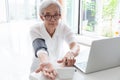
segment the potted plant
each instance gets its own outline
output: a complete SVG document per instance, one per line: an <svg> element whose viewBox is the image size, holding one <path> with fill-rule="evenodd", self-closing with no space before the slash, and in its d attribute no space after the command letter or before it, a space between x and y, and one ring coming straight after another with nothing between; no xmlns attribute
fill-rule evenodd
<svg viewBox="0 0 120 80"><path fill-rule="evenodd" d="M103 35L107 37L113 37L113 33L112 28L112 26L113 28L112 23L115 13L115 11L118 5L118 1L120 0L108 0L108 3L107 4L103 6L103 14L102 15L103 21L105 21L109 22L109 27L108 25L105 27L108 27L108 30L105 30Z"/></svg>

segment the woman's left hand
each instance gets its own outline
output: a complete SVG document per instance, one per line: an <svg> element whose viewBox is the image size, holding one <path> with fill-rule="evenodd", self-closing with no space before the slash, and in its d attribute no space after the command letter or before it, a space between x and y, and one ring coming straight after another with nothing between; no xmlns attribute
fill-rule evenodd
<svg viewBox="0 0 120 80"><path fill-rule="evenodd" d="M59 63L63 63L64 66L73 66L76 61L75 56L74 58L74 53L72 51L68 51L62 60L58 60L57 62Z"/></svg>

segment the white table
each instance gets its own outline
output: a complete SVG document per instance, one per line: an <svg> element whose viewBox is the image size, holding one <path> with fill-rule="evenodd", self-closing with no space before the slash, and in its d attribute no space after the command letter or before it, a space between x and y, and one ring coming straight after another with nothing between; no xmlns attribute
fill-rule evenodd
<svg viewBox="0 0 120 80"><path fill-rule="evenodd" d="M116 68L112 68L100 71L88 74L86 74L81 71L77 69L77 73L76 71L73 79L74 80L120 80L120 67L114 67ZM88 54L79 53L81 54L78 56L78 57L80 61L82 61L86 60L86 59L88 56ZM87 49L90 49L90 47L82 46L81 47L81 52Z"/></svg>
<svg viewBox="0 0 120 80"><path fill-rule="evenodd" d="M88 74L85 74L79 70L78 70L75 72L73 80L120 80L120 67L115 67L117 68L113 68L101 71Z"/></svg>

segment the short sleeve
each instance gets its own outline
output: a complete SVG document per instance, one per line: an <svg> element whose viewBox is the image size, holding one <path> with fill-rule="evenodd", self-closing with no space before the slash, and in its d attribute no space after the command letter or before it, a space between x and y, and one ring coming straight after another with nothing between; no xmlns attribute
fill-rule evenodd
<svg viewBox="0 0 120 80"><path fill-rule="evenodd" d="M47 46L45 42L45 40L42 36L42 29L41 31L42 27L41 29L40 25L36 25L32 27L30 31L30 34L32 42L33 47L35 52L35 56L38 57L38 53L37 55L38 51L41 52L42 49L42 53L44 49L44 52L46 55L45 51L48 52L47 50Z"/></svg>
<svg viewBox="0 0 120 80"><path fill-rule="evenodd" d="M66 26L68 25L65 25L64 27L64 31L63 29L64 33L65 40L69 45L71 42L75 42L76 40L75 34L73 33L71 29Z"/></svg>
<svg viewBox="0 0 120 80"><path fill-rule="evenodd" d="M42 35L40 33L40 26L38 24L36 25L32 27L31 26L30 32L31 40L33 41L38 38L42 38Z"/></svg>

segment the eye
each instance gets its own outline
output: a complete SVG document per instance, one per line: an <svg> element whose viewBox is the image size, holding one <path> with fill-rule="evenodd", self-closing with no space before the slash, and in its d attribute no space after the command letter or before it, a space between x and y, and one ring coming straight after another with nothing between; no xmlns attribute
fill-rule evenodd
<svg viewBox="0 0 120 80"><path fill-rule="evenodd" d="M56 13L53 15L57 16L60 14Z"/></svg>
<svg viewBox="0 0 120 80"><path fill-rule="evenodd" d="M48 18L52 17L50 15L45 15L44 17Z"/></svg>

